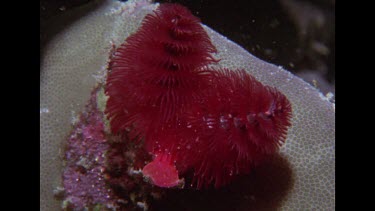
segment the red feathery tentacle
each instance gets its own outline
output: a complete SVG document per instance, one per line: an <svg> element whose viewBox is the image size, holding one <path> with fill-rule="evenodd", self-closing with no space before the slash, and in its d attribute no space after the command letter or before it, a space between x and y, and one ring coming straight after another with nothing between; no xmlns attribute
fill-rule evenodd
<svg viewBox="0 0 375 211"><path fill-rule="evenodd" d="M182 162L189 162L195 173L195 181L198 188L214 183L216 188L229 183L235 175L248 173L252 167L256 165L264 159L267 155L275 153L286 139L287 130L290 125L291 111L291 105L285 96L274 88L263 85L253 77L242 70L240 71L221 70L216 72L213 81L213 87L206 92L205 100L198 104L187 113L186 120L191 127L192 137L184 136L191 139L184 139L185 142L180 145L194 144L203 153L199 153L197 149L187 152ZM194 140L200 139L198 143Z"/></svg>
<svg viewBox="0 0 375 211"><path fill-rule="evenodd" d="M112 131L115 133L123 131L133 125L136 130L135 134L146 133L145 128L151 128L169 121L174 121L176 115L190 105L193 100L200 97L201 90L208 88L210 71L207 70L206 66L218 61L211 56L216 50L200 23L199 19L191 14L187 8L177 4L161 4L154 14L147 15L138 31L130 36L126 40L116 51L109 64L109 72L105 90L109 98L106 111L111 122ZM153 114L148 116L145 114Z"/></svg>

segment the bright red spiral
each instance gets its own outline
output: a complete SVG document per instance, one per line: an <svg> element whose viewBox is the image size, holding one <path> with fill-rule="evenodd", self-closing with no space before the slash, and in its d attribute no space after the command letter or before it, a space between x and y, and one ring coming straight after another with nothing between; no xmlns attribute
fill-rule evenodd
<svg viewBox="0 0 375 211"><path fill-rule="evenodd" d="M155 12L146 16L137 32L130 36L126 40L116 51L109 65L109 72L105 90L109 98L106 111L111 122L111 128L114 133L121 132L133 125L135 133L149 133L154 130L156 126L169 121L173 121L177 114L185 109L196 98L200 96L201 91L208 86L209 71L207 71L206 66L217 61L210 55L216 51L208 36L200 24L200 20L191 14L187 8L177 4L161 4Z"/></svg>

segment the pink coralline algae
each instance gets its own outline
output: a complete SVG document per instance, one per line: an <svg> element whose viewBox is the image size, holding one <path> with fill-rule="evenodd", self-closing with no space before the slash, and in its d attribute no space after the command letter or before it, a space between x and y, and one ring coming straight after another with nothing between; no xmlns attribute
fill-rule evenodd
<svg viewBox="0 0 375 211"><path fill-rule="evenodd" d="M96 92L93 92L90 102L87 104L85 112L81 114L79 121L75 126L67 142L65 155L66 165L63 174L63 184L65 192L64 198L68 205L66 206L79 210L89 205L101 204L105 204L109 207L112 206L113 193L106 185L103 172L105 169L105 158L104 153L109 149L104 134L103 114L99 112L96 106Z"/></svg>
<svg viewBox="0 0 375 211"><path fill-rule="evenodd" d="M65 159L65 166L62 177L63 181L63 188L57 190L56 197L63 199L63 210L88 210L93 209L104 210L134 210L147 208L148 202L157 196L164 194L162 190L156 187L152 187L149 183L145 182L143 176L138 170L142 168L151 158L140 146L134 145L127 139L126 135L116 136L106 132L103 113L98 107L98 94L103 88L100 86L92 91L91 97L84 110L80 115L79 120L74 124L73 129L66 143L64 161Z"/></svg>

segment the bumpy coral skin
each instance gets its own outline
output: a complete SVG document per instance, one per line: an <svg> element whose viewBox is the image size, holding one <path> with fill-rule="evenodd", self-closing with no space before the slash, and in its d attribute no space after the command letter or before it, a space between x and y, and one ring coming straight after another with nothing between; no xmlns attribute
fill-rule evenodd
<svg viewBox="0 0 375 211"><path fill-rule="evenodd" d="M123 131L132 125L136 125L133 130L134 136L140 133L148 134L163 122L172 121L176 113L181 112L191 104L192 100L200 96L200 91L208 86L209 71L204 67L216 61L210 54L216 51L205 31L200 24L199 19L193 16L187 8L177 4L162 4L154 13L146 16L139 30L134 34L128 37L124 43L116 50L109 64L109 74L106 85L106 92L109 97L106 112L111 121L111 126L114 133ZM143 131L146 127L149 131Z"/></svg>

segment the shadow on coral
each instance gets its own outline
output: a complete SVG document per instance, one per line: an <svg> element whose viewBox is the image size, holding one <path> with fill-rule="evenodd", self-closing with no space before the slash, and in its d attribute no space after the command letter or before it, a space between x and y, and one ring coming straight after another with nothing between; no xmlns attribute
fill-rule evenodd
<svg viewBox="0 0 375 211"><path fill-rule="evenodd" d="M286 198L294 183L293 172L287 159L280 155L275 155L275 156L260 166L259 166L249 175L240 178L229 186L218 190L213 189L205 190L170 190L162 200L153 202L152 210L157 211L161 210L166 211L178 210L185 211L193 211L213 210L220 211L235 210L239 211L258 210L277 210L281 205L282 201Z"/></svg>
<svg viewBox="0 0 375 211"><path fill-rule="evenodd" d="M40 46L41 64L42 62L43 54L45 46L47 46L50 41L58 34L78 20L96 9L100 8L100 6L104 5L105 1L101 0L95 1L87 1L83 0L80 2L75 2L71 1L70 3L76 5L71 7L70 7L62 12L61 11L57 12L52 12L49 16L44 14L48 12L42 12L40 15ZM54 4L64 4L61 2L55 2Z"/></svg>

